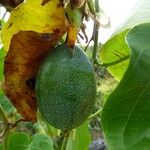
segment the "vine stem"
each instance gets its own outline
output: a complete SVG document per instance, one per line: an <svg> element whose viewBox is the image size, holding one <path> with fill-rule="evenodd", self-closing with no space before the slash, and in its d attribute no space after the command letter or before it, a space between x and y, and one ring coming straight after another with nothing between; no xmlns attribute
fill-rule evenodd
<svg viewBox="0 0 150 150"><path fill-rule="evenodd" d="M92 58L94 64L97 57L98 45L98 40L99 30L99 26L95 21L94 23L94 27L93 32L94 37L93 41L94 39L94 44ZM100 10L99 9L99 0L95 0L95 9L94 16L96 19L97 16L97 12L98 14Z"/></svg>
<svg viewBox="0 0 150 150"><path fill-rule="evenodd" d="M98 47L99 30L99 26L95 21L94 23L93 36L94 44L92 58L93 64L95 63L99 66L107 67L115 65L122 62L123 61L124 61L130 58L130 55L127 55L119 59L109 63L100 63L97 57ZM95 19L97 17L97 13L101 12L100 11L99 2L99 0L95 0L95 12L93 12L94 14Z"/></svg>

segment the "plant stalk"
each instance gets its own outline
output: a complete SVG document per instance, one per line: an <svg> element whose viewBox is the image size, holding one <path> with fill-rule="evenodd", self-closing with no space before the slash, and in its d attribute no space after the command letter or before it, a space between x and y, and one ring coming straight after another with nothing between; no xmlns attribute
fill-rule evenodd
<svg viewBox="0 0 150 150"><path fill-rule="evenodd" d="M98 42L99 30L99 26L95 21L94 24L93 34L94 38L93 36L94 44L92 57L93 63L94 64L97 57L98 46ZM95 0L95 11L94 16L96 19L97 16L97 12L98 14L100 10L99 9L99 0Z"/></svg>

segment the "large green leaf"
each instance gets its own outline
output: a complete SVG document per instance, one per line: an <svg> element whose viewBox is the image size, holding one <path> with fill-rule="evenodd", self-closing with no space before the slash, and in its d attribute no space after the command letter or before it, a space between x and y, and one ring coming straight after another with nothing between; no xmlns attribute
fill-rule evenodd
<svg viewBox="0 0 150 150"><path fill-rule="evenodd" d="M107 42L105 43L100 52L100 58L103 63L110 63L115 61L126 57L127 56L129 56L129 49L127 43L125 41L125 37L129 30L127 30L123 32L117 35L116 35ZM121 80L122 77L127 68L129 61L129 59L125 59L127 60L122 60L121 62L116 64L109 67L108 66L108 70L117 80Z"/></svg>
<svg viewBox="0 0 150 150"><path fill-rule="evenodd" d="M31 137L28 134L24 133L14 132L16 133L12 133L8 135L7 142L7 150L38 150L36 149L41 150L53 150L52 140L47 136L42 134L36 134Z"/></svg>
<svg viewBox="0 0 150 150"><path fill-rule="evenodd" d="M78 128L76 130L76 134L75 139L69 139L67 145L67 150L87 150L88 148L89 143L90 145L90 134L88 128L88 123L86 122Z"/></svg>
<svg viewBox="0 0 150 150"><path fill-rule="evenodd" d="M150 150L150 24L143 24L138 26L137 26L132 29L127 36L127 41L129 46L131 50L131 57L129 65L127 70L122 80L116 89L108 98L104 106L102 113L102 123L107 143L110 150Z"/></svg>

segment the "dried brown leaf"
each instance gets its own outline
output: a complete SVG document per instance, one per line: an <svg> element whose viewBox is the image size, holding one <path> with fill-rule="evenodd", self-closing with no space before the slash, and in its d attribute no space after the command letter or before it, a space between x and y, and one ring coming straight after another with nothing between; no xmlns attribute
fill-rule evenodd
<svg viewBox="0 0 150 150"><path fill-rule="evenodd" d="M11 44L4 63L4 72L5 80L3 84L3 89L8 98L9 98L19 113L23 116L26 121L36 121L36 113L37 109L36 102L35 90L34 86L36 75L40 65L43 60L45 56L56 43L63 33L59 32L59 28L58 30L55 30L52 34L48 34L44 33L44 34L31 31L21 31L16 34L12 36Z"/></svg>

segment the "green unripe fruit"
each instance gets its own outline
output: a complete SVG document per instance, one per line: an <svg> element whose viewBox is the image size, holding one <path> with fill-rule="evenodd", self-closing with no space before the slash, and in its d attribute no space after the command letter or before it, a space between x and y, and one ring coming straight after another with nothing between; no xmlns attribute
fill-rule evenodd
<svg viewBox="0 0 150 150"><path fill-rule="evenodd" d="M84 122L89 115L90 115L94 105L96 96L96 83L93 68L91 63L83 51L79 47L75 46L75 48L72 53L71 50L66 44L63 44L51 50L53 51L46 57L40 68L37 76L36 85L36 89L37 103L40 111L45 119L46 119L48 123L57 128L64 130L69 130L77 127Z"/></svg>

